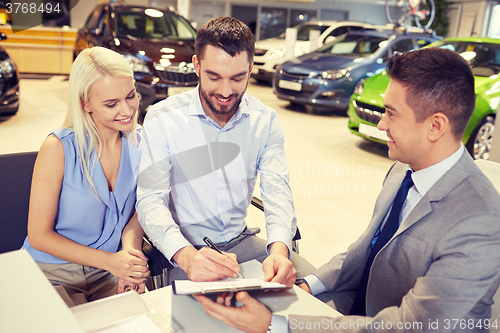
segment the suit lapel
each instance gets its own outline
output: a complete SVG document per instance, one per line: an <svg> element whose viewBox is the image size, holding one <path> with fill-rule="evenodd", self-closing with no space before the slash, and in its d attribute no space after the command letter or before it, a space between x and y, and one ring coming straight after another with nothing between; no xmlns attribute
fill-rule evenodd
<svg viewBox="0 0 500 333"><path fill-rule="evenodd" d="M375 203L373 216L367 228L359 238L349 247L339 276L335 284L334 290L341 286L346 286L346 289L356 289L359 284L363 270L359 268L364 266L370 253L369 246L376 232L386 215L405 176L408 165L399 163L396 163L388 175L385 181L382 189Z"/></svg>
<svg viewBox="0 0 500 333"><path fill-rule="evenodd" d="M432 211L432 202L438 202L444 198L447 195L467 177L470 173L471 167L475 167L473 160L467 152L464 153L457 163L436 182L410 213L407 218L403 222L393 237L386 245L386 246L396 237L397 237L413 225L421 220Z"/></svg>

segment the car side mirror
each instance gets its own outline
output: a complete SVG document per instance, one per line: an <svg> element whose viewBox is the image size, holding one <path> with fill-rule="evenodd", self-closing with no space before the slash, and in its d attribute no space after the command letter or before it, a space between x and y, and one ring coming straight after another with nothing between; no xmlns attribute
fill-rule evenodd
<svg viewBox="0 0 500 333"><path fill-rule="evenodd" d="M7 35L5 33L1 32L0 35L0 40L4 40L7 39Z"/></svg>

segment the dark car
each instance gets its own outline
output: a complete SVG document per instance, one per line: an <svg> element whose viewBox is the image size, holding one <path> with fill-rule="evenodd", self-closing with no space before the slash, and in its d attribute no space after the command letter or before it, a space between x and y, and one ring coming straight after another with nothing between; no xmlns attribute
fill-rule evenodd
<svg viewBox="0 0 500 333"><path fill-rule="evenodd" d="M192 61L196 31L187 20L172 9L161 9L142 6L115 4L103 4L96 6L88 18L84 27L78 30L74 53L75 57L85 48L95 46L100 46L112 49L124 55L133 68L136 81L137 90L141 97L141 113L145 112L147 106L165 98L169 95L174 95L197 86L198 80Z"/></svg>
<svg viewBox="0 0 500 333"><path fill-rule="evenodd" d="M339 37L334 41L327 44L315 51L283 63L281 67L275 74L273 80L273 89L278 98L290 101L295 104L304 104L309 113L315 112L346 111L355 86L360 80L377 74L383 71L391 55L395 52L404 52L417 49L440 39L432 33L395 30L369 30L360 32L352 32Z"/></svg>
<svg viewBox="0 0 500 333"><path fill-rule="evenodd" d="M9 56L7 52L0 45L0 116L8 116L15 115L19 108L19 74L16 66L13 60ZM4 33L0 33L0 40L4 40L8 37Z"/></svg>

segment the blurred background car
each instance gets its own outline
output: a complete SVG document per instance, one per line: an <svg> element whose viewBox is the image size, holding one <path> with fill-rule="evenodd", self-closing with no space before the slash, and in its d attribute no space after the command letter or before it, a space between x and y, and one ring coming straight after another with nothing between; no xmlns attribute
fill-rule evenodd
<svg viewBox="0 0 500 333"><path fill-rule="evenodd" d="M109 48L123 54L133 68L136 81L137 90L141 98L140 113L144 114L148 106L170 95L174 95L193 88L197 85L198 81L192 62L196 32L189 22L172 9L162 9L150 7L116 4L100 4L94 8L83 27L78 30L74 51L75 58L85 47L100 46Z"/></svg>
<svg viewBox="0 0 500 333"><path fill-rule="evenodd" d="M16 114L19 108L19 74L16 65L4 48L0 47L0 116L11 116ZM4 40L8 38L4 33L0 33L0 40Z"/></svg>
<svg viewBox="0 0 500 333"><path fill-rule="evenodd" d="M318 30L320 34L317 47L321 46L332 41L337 37L348 32L375 28L375 26L370 24L358 22L344 21L308 21L294 26L297 30L297 39L294 46L294 52L293 56L288 58L297 57L303 54L311 51L310 46L309 35L311 30ZM283 33L277 37L265 39L255 43L255 47L254 64L251 76L259 81L271 83L273 75L276 71L276 67L286 60L286 41L285 39L286 33Z"/></svg>
<svg viewBox="0 0 500 333"><path fill-rule="evenodd" d="M442 38L431 32L419 32L395 29L391 30L372 30L353 32L337 37L334 41L323 46L317 50L283 63L273 77L273 89L278 98L289 101L294 104L304 105L308 113L340 111L345 114L354 88L359 81L365 78L376 75L384 70L391 55L395 52L405 52L418 49Z"/></svg>
<svg viewBox="0 0 500 333"><path fill-rule="evenodd" d="M447 48L460 54L470 63L475 79L476 102L475 109L464 133L463 142L469 152L474 159L488 159L489 157L494 129L495 118L500 101L500 39L496 39L480 37L458 37L456 38L448 38L429 45L429 47L436 47ZM368 140L385 144L388 140L386 133L377 129L377 125L384 113L383 97L390 79L384 72L357 85L349 105L348 113L349 119L348 126L351 132Z"/></svg>

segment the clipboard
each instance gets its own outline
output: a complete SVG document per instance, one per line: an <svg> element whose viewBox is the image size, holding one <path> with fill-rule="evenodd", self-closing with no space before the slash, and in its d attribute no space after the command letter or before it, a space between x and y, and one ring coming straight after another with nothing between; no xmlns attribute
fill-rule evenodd
<svg viewBox="0 0 500 333"><path fill-rule="evenodd" d="M289 288L285 285L274 282L266 282L260 279L240 278L233 279L224 279L219 281L203 282L195 282L187 280L175 280L172 284L174 295L206 294L211 294L228 292L251 291L259 290L263 291L272 290L285 290Z"/></svg>

